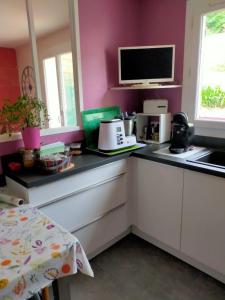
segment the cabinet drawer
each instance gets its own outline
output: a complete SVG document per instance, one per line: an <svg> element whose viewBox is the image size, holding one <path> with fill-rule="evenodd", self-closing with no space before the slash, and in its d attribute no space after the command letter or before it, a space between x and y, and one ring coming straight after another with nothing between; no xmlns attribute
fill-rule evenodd
<svg viewBox="0 0 225 300"><path fill-rule="evenodd" d="M125 204L111 212L97 221L90 224L73 233L78 239L81 243L84 249L86 254L90 257L94 256L99 252L103 250L102 248L108 243L122 234L128 229L127 212L127 205Z"/></svg>
<svg viewBox="0 0 225 300"><path fill-rule="evenodd" d="M99 217L103 215L107 212L120 205L126 202L126 174L122 173L106 181L90 186L84 190L84 189L71 196L67 197L55 202L40 207L41 210L55 221L71 232L85 225Z"/></svg>
<svg viewBox="0 0 225 300"><path fill-rule="evenodd" d="M40 186L27 189L21 185L9 178L6 178L8 187L19 196L23 198L33 206L38 207L62 198L69 197L75 193L87 188L87 187L106 181L126 172L127 170L127 163L126 158L97 168L82 172L78 174L72 175L62 179L57 180L56 182L52 182L45 185Z"/></svg>

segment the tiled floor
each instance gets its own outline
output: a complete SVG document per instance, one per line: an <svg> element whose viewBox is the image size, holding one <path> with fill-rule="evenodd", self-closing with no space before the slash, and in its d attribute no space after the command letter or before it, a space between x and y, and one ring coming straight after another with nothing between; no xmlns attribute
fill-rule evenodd
<svg viewBox="0 0 225 300"><path fill-rule="evenodd" d="M77 275L71 288L72 295L74 300L171 300L225 300L225 285L222 284L201 272L137 237L133 235L130 235L125 238L92 260L91 264L95 273L95 278L93 279L83 275Z"/></svg>

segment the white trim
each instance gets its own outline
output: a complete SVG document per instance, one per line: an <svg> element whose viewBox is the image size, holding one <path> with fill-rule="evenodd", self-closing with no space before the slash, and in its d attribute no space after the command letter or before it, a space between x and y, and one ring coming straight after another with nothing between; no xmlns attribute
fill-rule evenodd
<svg viewBox="0 0 225 300"><path fill-rule="evenodd" d="M218 121L198 120L196 114L197 98L199 82L200 53L202 38L201 39L202 25L203 15L215 10L225 9L225 0L188 0L187 3L186 16L185 39L184 67L183 76L182 106L182 111L187 113L191 122L194 123L196 130L196 134L207 136L221 137L225 138L225 126L224 122Z"/></svg>
<svg viewBox="0 0 225 300"><path fill-rule="evenodd" d="M29 34L30 42L32 50L32 56L34 71L35 82L36 88L36 92L35 90L36 96L37 98L42 99L42 94L40 81L39 66L37 48L36 37L34 23L33 12L32 5L32 1L28 0L26 0L26 6L27 18L28 22Z"/></svg>
<svg viewBox="0 0 225 300"><path fill-rule="evenodd" d="M71 132L79 131L80 129L80 127L78 126L64 126L66 127L53 128L49 128L41 129L41 136L46 136L50 135L66 133Z"/></svg>
<svg viewBox="0 0 225 300"><path fill-rule="evenodd" d="M68 0L69 10L70 14L71 40L72 53L73 61L73 69L75 74L74 75L74 80L75 96L76 106L77 124L82 127L81 113L79 112L83 111L83 91L82 76L81 59L80 40L79 19L79 13L78 0Z"/></svg>
<svg viewBox="0 0 225 300"><path fill-rule="evenodd" d="M56 61L56 65L57 83L59 99L60 113L61 122L61 126L65 126L65 112L64 110L65 106L64 99L62 91L63 82L62 75L62 71L61 58L62 54L60 54L55 56ZM74 100L75 102L75 97ZM76 103L75 106L76 108Z"/></svg>
<svg viewBox="0 0 225 300"><path fill-rule="evenodd" d="M10 142L12 141L21 140L22 138L22 136L20 132L16 132L18 133L13 133L10 135L6 133L5 134L1 134L0 137L0 143Z"/></svg>
<svg viewBox="0 0 225 300"><path fill-rule="evenodd" d="M74 79L75 99L76 114L77 120L77 126L73 128L78 128L82 127L81 112L83 109L83 95L82 74L81 61L80 38L79 23L78 0L67 0L69 9L69 15L71 31L71 46L73 61L73 75ZM35 77L37 94L38 98L42 99L42 93L41 89L40 80L37 49L33 19L32 6L30 0L26 0L27 10L27 14L30 36L31 43L32 49L32 54L35 73ZM65 132L69 132L64 128L68 127L62 127L62 132L60 129L60 133ZM50 129L48 130L52 130L52 134L55 134L55 129Z"/></svg>
<svg viewBox="0 0 225 300"><path fill-rule="evenodd" d="M47 136L51 135L67 133L71 132L75 132L80 130L80 127L78 126L66 126L68 127L51 128L41 129L40 135L43 136ZM16 132L18 133L13 133L10 135L6 133L7 134L1 134L0 137L0 143L10 142L15 141L23 139L22 138L21 132Z"/></svg>

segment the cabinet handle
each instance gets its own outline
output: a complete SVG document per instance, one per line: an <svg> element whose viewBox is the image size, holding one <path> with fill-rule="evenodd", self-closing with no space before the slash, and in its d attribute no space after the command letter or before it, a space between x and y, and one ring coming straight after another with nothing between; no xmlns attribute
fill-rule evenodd
<svg viewBox="0 0 225 300"><path fill-rule="evenodd" d="M39 208L42 208L47 206L51 204L65 199L79 194L85 192L89 190L100 186L107 183L118 179L127 173L125 172L122 173L116 176L112 177L108 179L92 185L88 186L84 188L82 188L76 191L54 199L47 202L48 203L44 203L36 206Z"/></svg>
<svg viewBox="0 0 225 300"><path fill-rule="evenodd" d="M92 220L87 223L79 225L78 225L74 227L70 230L68 230L72 233L74 233L94 223L102 219L111 213L122 207L126 205L126 202L123 203L111 209L100 216L99 216L96 218Z"/></svg>

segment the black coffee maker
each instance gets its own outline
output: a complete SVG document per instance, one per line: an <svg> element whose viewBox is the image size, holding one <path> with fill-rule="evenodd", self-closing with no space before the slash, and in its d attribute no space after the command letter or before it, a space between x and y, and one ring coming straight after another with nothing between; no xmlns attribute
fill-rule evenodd
<svg viewBox="0 0 225 300"><path fill-rule="evenodd" d="M183 112L179 112L179 113L174 114L172 122L171 141L171 145L169 148L170 153L179 154L188 151L192 142L192 141L194 134L194 128L193 124L188 123L188 118L187 114Z"/></svg>

